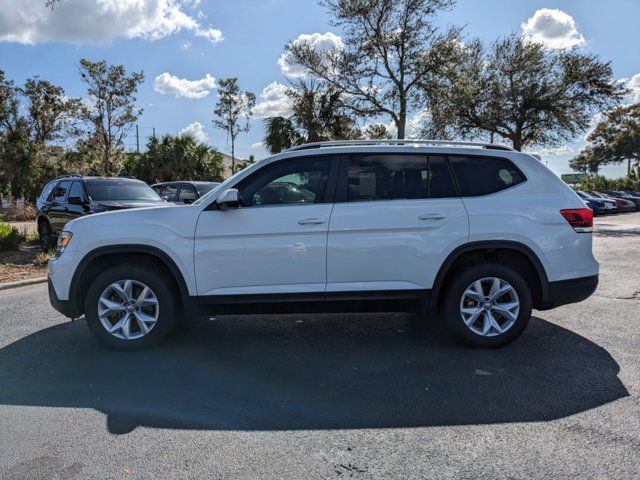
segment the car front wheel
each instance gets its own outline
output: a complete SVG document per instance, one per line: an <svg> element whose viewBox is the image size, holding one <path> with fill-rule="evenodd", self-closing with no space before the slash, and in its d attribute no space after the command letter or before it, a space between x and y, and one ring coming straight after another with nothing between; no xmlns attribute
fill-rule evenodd
<svg viewBox="0 0 640 480"><path fill-rule="evenodd" d="M178 313L178 305L175 293L171 288L172 283L165 273L152 266L129 266L122 265L113 267L99 274L89 287L85 301L85 318L90 329L103 344L116 349L127 350L137 350L157 345L174 329Z"/></svg>
<svg viewBox="0 0 640 480"><path fill-rule="evenodd" d="M445 300L445 318L448 327L456 336L472 346L489 348L503 346L516 339L524 330L530 320L532 308L532 296L528 284L516 270L500 264L479 264L457 272L449 285Z"/></svg>

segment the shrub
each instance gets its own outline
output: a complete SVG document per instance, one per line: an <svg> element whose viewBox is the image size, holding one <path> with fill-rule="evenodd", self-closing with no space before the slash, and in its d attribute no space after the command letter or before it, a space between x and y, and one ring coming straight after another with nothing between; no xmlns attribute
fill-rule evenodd
<svg viewBox="0 0 640 480"><path fill-rule="evenodd" d="M10 225L4 223L0 223L0 250L17 250L20 246L26 239L26 235Z"/></svg>

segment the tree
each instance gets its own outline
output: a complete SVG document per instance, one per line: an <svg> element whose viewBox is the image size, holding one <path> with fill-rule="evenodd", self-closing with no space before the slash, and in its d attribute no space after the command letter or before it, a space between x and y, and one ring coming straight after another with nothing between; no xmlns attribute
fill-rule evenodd
<svg viewBox="0 0 640 480"><path fill-rule="evenodd" d="M80 71L83 82L87 84L87 93L93 102L84 109L84 118L92 125L91 139L94 146L98 148L102 158L102 173L107 175L114 172L113 160L114 154L122 152L123 138L143 111L135 107L137 88L144 80L144 72L137 72L127 75L123 65L109 65L105 60L96 62L81 58L80 65Z"/></svg>
<svg viewBox="0 0 640 480"><path fill-rule="evenodd" d="M29 115L34 141L41 144L79 134L76 123L82 110L82 104L81 100L66 97L64 89L54 85L47 81L35 77L27 80L24 87L21 91L28 101L29 105Z"/></svg>
<svg viewBox="0 0 640 480"><path fill-rule="evenodd" d="M154 183L178 179L189 180L222 181L224 168L221 155L207 146L199 143L191 136L178 136L165 135L161 137L151 137L147 144L147 151L143 154L130 154L125 162L126 173L131 174L149 183Z"/></svg>
<svg viewBox="0 0 640 480"><path fill-rule="evenodd" d="M443 55L450 50L444 46L454 43L460 30L453 28L443 33L432 23L434 16L440 11L448 9L454 4L454 0L325 0L320 3L327 7L332 25L341 29L344 34L343 45L324 51L319 51L307 42L291 41L285 48L288 61L303 66L310 76L318 78L337 91L344 93L349 97L349 106L359 115L370 117L385 115L391 117L397 128L397 136L401 139L405 137L407 118L410 109L418 106L421 98L418 86L432 76L439 74L442 65L447 63Z"/></svg>
<svg viewBox="0 0 640 480"><path fill-rule="evenodd" d="M265 136L264 141L270 153L277 153L287 148L303 143L354 138L359 137L359 132L355 127L355 120L347 113L348 107L343 94L331 87L325 87L314 81L298 80L286 92L291 101L292 113L289 118L281 117L272 117L265 120Z"/></svg>
<svg viewBox="0 0 640 480"><path fill-rule="evenodd" d="M248 92L240 92L236 77L219 80L219 98L214 110L214 114L217 118L213 120L214 126L226 131L228 138L231 142L231 153L232 163L231 168L232 174L235 173L235 141L239 133L248 132L250 128L249 122L256 99L255 94Z"/></svg>
<svg viewBox="0 0 640 480"><path fill-rule="evenodd" d="M532 145L551 146L570 139L587 129L594 114L618 101L625 92L624 88L613 80L610 64L600 61L596 55L584 54L574 50L554 52L537 43L512 35L494 42L488 49L478 40L459 47L456 61L443 77L426 82L422 86L432 108L432 118L440 122L435 129L442 131L450 127L454 133L470 138L495 135L511 142L517 151Z"/></svg>
<svg viewBox="0 0 640 480"><path fill-rule="evenodd" d="M640 102L635 104L620 106L611 110L605 114L604 118L589 135L587 139L592 145L592 149L598 151L601 158L606 159L606 163L619 163L627 159L627 173L631 172L632 162L640 168Z"/></svg>
<svg viewBox="0 0 640 480"><path fill-rule="evenodd" d="M366 127L362 134L363 139L378 140L391 139L392 136L388 129L386 125L382 124L371 124Z"/></svg>
<svg viewBox="0 0 640 480"><path fill-rule="evenodd" d="M598 174L600 167L610 163L602 154L602 152L589 146L582 149L574 158L569 161L569 166L576 171L589 173L594 175Z"/></svg>

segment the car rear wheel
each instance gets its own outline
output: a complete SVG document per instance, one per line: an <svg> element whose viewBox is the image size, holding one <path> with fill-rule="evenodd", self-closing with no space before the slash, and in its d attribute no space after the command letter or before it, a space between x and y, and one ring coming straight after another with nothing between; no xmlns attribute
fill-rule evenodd
<svg viewBox="0 0 640 480"><path fill-rule="evenodd" d="M45 252L49 251L53 247L52 242L52 234L51 229L47 221L45 220L39 223L38 228L39 240L41 249Z"/></svg>
<svg viewBox="0 0 640 480"><path fill-rule="evenodd" d="M510 267L498 264L480 264L457 272L450 284L445 299L444 312L447 325L456 336L472 346L490 348L506 345L520 336L530 320L532 307L532 296L528 284L518 272Z"/></svg>
<svg viewBox="0 0 640 480"><path fill-rule="evenodd" d="M161 343L174 328L178 313L178 304L175 293L170 287L172 283L165 273L152 266L128 266L122 265L112 267L97 276L90 286L85 301L85 315L89 328L103 344L116 349L127 350L136 350L151 347Z"/></svg>

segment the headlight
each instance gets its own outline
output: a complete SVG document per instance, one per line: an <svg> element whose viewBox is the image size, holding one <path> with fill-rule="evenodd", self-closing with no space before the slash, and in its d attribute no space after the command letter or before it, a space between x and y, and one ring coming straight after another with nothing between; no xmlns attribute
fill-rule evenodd
<svg viewBox="0 0 640 480"><path fill-rule="evenodd" d="M57 255L61 255L64 251L71 241L73 236L73 233L68 231L65 231L61 232L58 238L57 247L56 251Z"/></svg>

